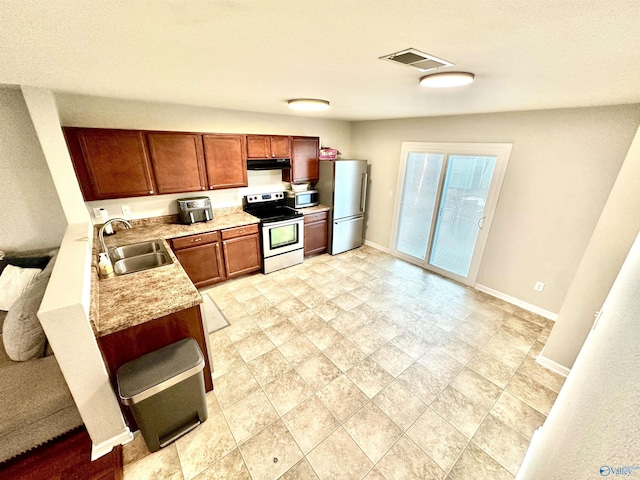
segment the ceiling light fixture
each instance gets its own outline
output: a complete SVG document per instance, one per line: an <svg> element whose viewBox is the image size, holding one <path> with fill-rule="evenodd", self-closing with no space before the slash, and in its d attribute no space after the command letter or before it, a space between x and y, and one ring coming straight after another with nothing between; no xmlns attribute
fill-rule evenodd
<svg viewBox="0 0 640 480"><path fill-rule="evenodd" d="M474 81L474 74L467 72L439 72L441 73L436 73L425 76L420 79L420 85L432 88L445 88L459 86L468 84Z"/></svg>
<svg viewBox="0 0 640 480"><path fill-rule="evenodd" d="M317 99L301 98L303 99L296 99L288 100L288 107L294 110L311 111L319 111L328 109L330 106L330 102L325 100Z"/></svg>

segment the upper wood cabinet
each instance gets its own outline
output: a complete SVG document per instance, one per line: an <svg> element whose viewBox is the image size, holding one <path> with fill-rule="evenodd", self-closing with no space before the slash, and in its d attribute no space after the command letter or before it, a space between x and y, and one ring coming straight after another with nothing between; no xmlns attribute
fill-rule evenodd
<svg viewBox="0 0 640 480"><path fill-rule="evenodd" d="M73 163L85 201L92 200L131 197L155 194L155 185L153 180L151 166L147 151L144 133L139 131L104 129L65 128L64 130Z"/></svg>
<svg viewBox="0 0 640 480"><path fill-rule="evenodd" d="M203 134L204 153L207 175L209 189L214 189L244 187L248 186L247 172L245 156L245 139L244 135L223 135Z"/></svg>
<svg viewBox="0 0 640 480"><path fill-rule="evenodd" d="M286 136L260 135L246 135L247 149L247 158L250 159L273 158L291 158L290 137Z"/></svg>
<svg viewBox="0 0 640 480"><path fill-rule="evenodd" d="M202 139L202 135L176 132L149 132L147 136L150 157L153 167L158 194L163 194L187 192L205 190L207 186Z"/></svg>
<svg viewBox="0 0 640 480"><path fill-rule="evenodd" d="M318 157L319 145L319 137L292 137L291 142L291 171L283 170L282 175L283 180L291 183L302 182L317 182L319 178L319 161Z"/></svg>

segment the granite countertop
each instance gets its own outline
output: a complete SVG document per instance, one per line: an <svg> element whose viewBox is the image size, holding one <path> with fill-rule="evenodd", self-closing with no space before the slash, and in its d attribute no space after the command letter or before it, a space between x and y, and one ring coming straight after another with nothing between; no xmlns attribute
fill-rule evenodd
<svg viewBox="0 0 640 480"><path fill-rule="evenodd" d="M323 205L317 205L317 206L301 208L300 208L296 210L304 215L305 215L323 212L331 210L330 209L330 207Z"/></svg>
<svg viewBox="0 0 640 480"><path fill-rule="evenodd" d="M95 335L99 337L195 306L203 302L202 298L173 253L166 239L259 223L259 219L236 209L222 209L214 211L214 217L212 221L186 225L180 224L176 216L159 217L132 221L133 229L123 229L121 224L113 223L116 235L104 236L107 248L161 238L173 262L172 264L126 275L116 276L98 280L97 275L92 275L92 310L90 316ZM100 248L96 229L94 248L94 267L96 262L97 252Z"/></svg>

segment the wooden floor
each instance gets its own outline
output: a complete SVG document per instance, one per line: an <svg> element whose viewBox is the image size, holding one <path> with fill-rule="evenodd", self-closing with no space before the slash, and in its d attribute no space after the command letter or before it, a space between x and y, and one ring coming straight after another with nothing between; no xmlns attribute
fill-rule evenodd
<svg viewBox="0 0 640 480"><path fill-rule="evenodd" d="M103 480L122 480L122 447L118 446L108 454L92 462L90 458L91 454L91 440L85 428L80 428L38 448L0 465L0 479L23 480L68 480L72 479Z"/></svg>

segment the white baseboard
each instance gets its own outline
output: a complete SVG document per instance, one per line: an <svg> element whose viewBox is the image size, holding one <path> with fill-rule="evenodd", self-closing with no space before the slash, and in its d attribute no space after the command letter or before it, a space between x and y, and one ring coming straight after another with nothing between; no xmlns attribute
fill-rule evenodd
<svg viewBox="0 0 640 480"><path fill-rule="evenodd" d="M527 471L532 460L533 455L539 441L541 437L541 433L544 425L539 427L534 431L530 444L520 467L514 480L519 480L523 479L528 472Z"/></svg>
<svg viewBox="0 0 640 480"><path fill-rule="evenodd" d="M119 435L97 445L92 443L91 462L109 453L115 446L120 445L127 443L133 439L133 436L130 430L127 427L127 430Z"/></svg>
<svg viewBox="0 0 640 480"><path fill-rule="evenodd" d="M557 314L523 301L519 299L477 283L473 286L478 290L505 301L536 314L553 321L557 320L558 316Z"/></svg>
<svg viewBox="0 0 640 480"><path fill-rule="evenodd" d="M389 248L385 247L367 240L365 240L364 243L365 245L370 246L377 249L382 251L386 253L389 253Z"/></svg>
<svg viewBox="0 0 640 480"><path fill-rule="evenodd" d="M548 358L543 355L544 350L536 357L536 363L565 377L567 377L570 371L568 368Z"/></svg>

